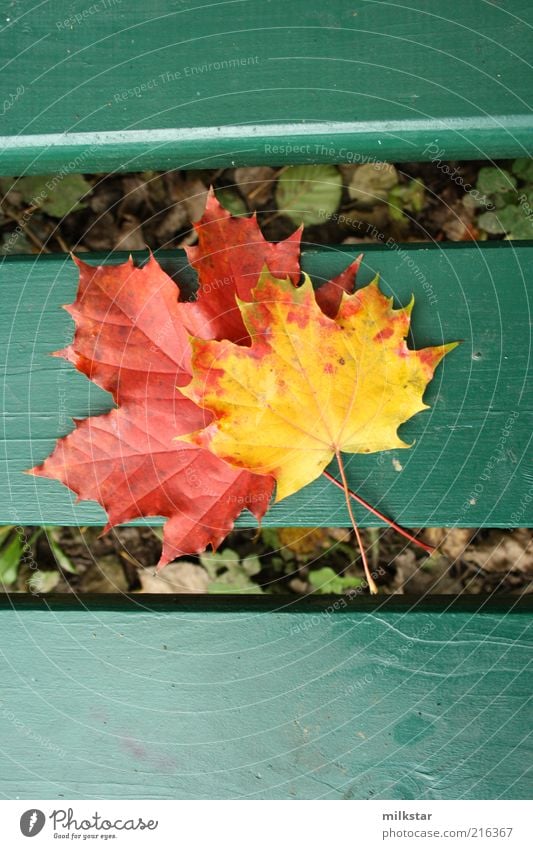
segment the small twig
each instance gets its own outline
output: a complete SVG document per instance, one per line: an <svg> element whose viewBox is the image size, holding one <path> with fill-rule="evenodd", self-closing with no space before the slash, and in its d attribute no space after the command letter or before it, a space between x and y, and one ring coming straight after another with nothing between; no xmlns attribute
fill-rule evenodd
<svg viewBox="0 0 533 849"><path fill-rule="evenodd" d="M371 555L372 567L375 572L379 566L380 544L379 532L378 528L368 528L368 534L371 540L370 544L369 549Z"/></svg>
<svg viewBox="0 0 533 849"><path fill-rule="evenodd" d="M344 491L346 500L347 508L360 550L362 560L366 578L371 594L378 594L378 589L374 581L369 568L364 547L358 526L355 520L351 504L350 496L340 451L336 450L336 456L342 480L342 487Z"/></svg>
<svg viewBox="0 0 533 849"><path fill-rule="evenodd" d="M130 555L127 551L121 550L119 552L119 556L137 568L144 568L142 563L135 558Z"/></svg>
<svg viewBox="0 0 533 849"><path fill-rule="evenodd" d="M59 232L58 231L55 235L55 236L62 250L66 253L71 253L71 251Z"/></svg>
<svg viewBox="0 0 533 849"><path fill-rule="evenodd" d="M270 180L264 180L259 182L254 189L251 190L247 196L248 200L255 198L258 193L263 189L265 182L274 182L286 168L286 165L276 171L272 176Z"/></svg>
<svg viewBox="0 0 533 849"><path fill-rule="evenodd" d="M265 218L261 220L261 224L263 227L266 226L282 214L281 210L277 210Z"/></svg>
<svg viewBox="0 0 533 849"><path fill-rule="evenodd" d="M23 231L34 245L43 253L51 253L50 249L46 247L32 231L29 227L29 225L8 209L4 209L5 213L9 218L17 223L17 224Z"/></svg>
<svg viewBox="0 0 533 849"><path fill-rule="evenodd" d="M436 552L436 548L416 538L406 530L372 506L352 490L348 488L349 495L368 510L410 541L424 550L430 555ZM344 491L343 485L333 476L329 472L325 471L323 473L325 477L340 489Z"/></svg>

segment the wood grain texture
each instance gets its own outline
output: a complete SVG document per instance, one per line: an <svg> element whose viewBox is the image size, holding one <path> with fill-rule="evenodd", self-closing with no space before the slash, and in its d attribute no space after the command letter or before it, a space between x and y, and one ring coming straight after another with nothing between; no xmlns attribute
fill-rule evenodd
<svg viewBox="0 0 533 849"><path fill-rule="evenodd" d="M23 599L11 596L0 601L2 702L0 706L1 796L5 798L112 798L455 799L530 798L530 694L531 620L515 598L493 606L478 597L465 606L444 597L415 608L413 600L356 600L344 609L331 607L333 599L277 609L238 598L204 608L202 599L137 597L128 603L126 599Z"/></svg>
<svg viewBox="0 0 533 849"><path fill-rule="evenodd" d="M361 161L362 156L395 161L429 159L439 150L441 159L524 155L532 146L531 94L533 86L531 26L533 10L530 0L509 0L504 4L467 0L446 9L440 0L414 0L407 4L392 0L331 0L325 6L305 0L223 0L188 0L92 4L68 0L36 6L34 0L18 0L1 27L0 49L5 65L0 81L0 103L5 103L0 132L0 174L50 173L62 168L80 172L206 167L265 163Z"/></svg>
<svg viewBox="0 0 533 849"><path fill-rule="evenodd" d="M379 270L384 291L393 294L399 304L407 304L413 291L416 299L412 324L415 347L461 339L464 343L446 357L424 397L431 407L400 428L404 440L416 443L409 450L346 458L350 485L374 505L406 526L523 526L533 524L531 435L533 428L531 365L531 315L527 285L533 273L533 244L504 242L485 245L410 246L393 249L369 245L358 279L363 285ZM77 283L77 269L68 257L50 256L41 258L6 258L0 268L3 303L0 315L0 357L3 367L0 488L4 495L0 504L0 523L104 524L104 512L92 502L75 504L73 494L59 483L25 476L23 470L45 459L57 437L72 429L71 418L97 414L112 407L111 398L64 362L48 355L70 342L74 324L60 306L73 300ZM269 510L264 525L350 525L342 494L323 478ZM352 250L304 251L303 266L317 284L340 272L356 254ZM163 253L160 258L167 270L186 281L192 277L183 255ZM357 509L357 517L362 525L375 525L377 520ZM246 511L238 522L242 527L255 524Z"/></svg>

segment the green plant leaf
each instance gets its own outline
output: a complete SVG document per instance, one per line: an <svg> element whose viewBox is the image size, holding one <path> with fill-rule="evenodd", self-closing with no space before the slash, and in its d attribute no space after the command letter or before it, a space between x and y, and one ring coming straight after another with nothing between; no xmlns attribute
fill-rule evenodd
<svg viewBox="0 0 533 849"><path fill-rule="evenodd" d="M276 186L275 197L277 206L279 210L297 224L303 224L307 226L326 222L328 218L335 212L339 205L342 193L342 176L336 167L327 165L311 165L289 166L281 173Z"/></svg>
<svg viewBox="0 0 533 849"><path fill-rule="evenodd" d="M24 177L17 181L13 188L21 193L26 203L38 207L52 217L62 218L69 213L83 208L86 204L81 202L82 198L91 190L91 186L80 174L71 174L64 177L54 176L32 176Z"/></svg>
<svg viewBox="0 0 533 849"><path fill-rule="evenodd" d="M244 582L240 583L233 582L231 583L225 583L221 581L209 583L207 590L208 594L230 594L234 593L251 594L262 594L263 592L262 588L257 584Z"/></svg>
<svg viewBox="0 0 533 849"><path fill-rule="evenodd" d="M2 239L0 245L0 254L4 255L25 254L31 254L34 252L35 248L31 245L24 232L19 229L15 229L2 235Z"/></svg>
<svg viewBox="0 0 533 849"><path fill-rule="evenodd" d="M217 189L215 193L219 203L233 215L238 216L246 215L248 212L248 208L244 200L239 193L231 189L222 188L224 189Z"/></svg>
<svg viewBox="0 0 533 849"><path fill-rule="evenodd" d="M273 551L277 551L280 549L280 545L278 533L275 528L262 528L260 533L262 541L267 547Z"/></svg>
<svg viewBox="0 0 533 849"><path fill-rule="evenodd" d="M495 212L488 212L481 215L478 220L478 225L488 233L493 234L508 234L509 238L514 239L533 239L533 216L527 214L528 211L517 205L509 205Z"/></svg>
<svg viewBox="0 0 533 849"><path fill-rule="evenodd" d="M399 183L399 176L395 167L388 163L377 162L373 163L366 163L357 167L352 176L348 188L350 198L362 206L370 207L387 201L389 191Z"/></svg>
<svg viewBox="0 0 533 849"><path fill-rule="evenodd" d="M253 576L257 574L261 571L261 565L259 557L255 555L250 555L242 560L241 565L246 575Z"/></svg>
<svg viewBox="0 0 533 849"><path fill-rule="evenodd" d="M8 585L12 584L16 580L21 560L24 542L17 533L12 538L0 553L0 583Z"/></svg>
<svg viewBox="0 0 533 849"><path fill-rule="evenodd" d="M492 195L496 194L500 194L516 188L517 183L516 178L507 171L508 170L492 167L482 167L479 172L476 187L479 192Z"/></svg>
<svg viewBox="0 0 533 849"><path fill-rule="evenodd" d="M515 190L510 191L506 191L502 193L493 195L491 197L485 196L488 202L492 204L495 209L502 209L509 205L513 205L516 203L517 195Z"/></svg>
<svg viewBox="0 0 533 849"><path fill-rule="evenodd" d="M391 189L388 195L389 215L392 220L396 220L404 224L408 223L408 217L404 214L403 210L407 210L413 213L419 213L423 208L426 201L424 184L416 180L411 180L406 184L399 184Z"/></svg>
<svg viewBox="0 0 533 849"><path fill-rule="evenodd" d="M5 526L0 526L0 547L3 545L7 538L14 530L14 525L7 525Z"/></svg>
<svg viewBox="0 0 533 849"><path fill-rule="evenodd" d="M210 578L216 579L220 571L227 570L239 563L239 557L238 553L230 549L225 549L220 552L204 552L199 557L201 565L206 569Z"/></svg>
<svg viewBox="0 0 533 849"><path fill-rule="evenodd" d="M533 158L517 158L512 164L512 172L520 179L526 182L533 182Z"/></svg>
<svg viewBox="0 0 533 849"><path fill-rule="evenodd" d="M309 575L309 581L315 593L320 594L341 594L349 590L361 586L363 582L361 578L354 576L342 576L337 574L334 570L329 567L324 567L317 570L311 571Z"/></svg>
<svg viewBox="0 0 533 849"><path fill-rule="evenodd" d="M226 549L221 552L206 553L200 554L200 562L207 572L210 579L208 587L208 593L230 593L234 592L259 593L264 592L258 584L250 581L250 577L258 573L262 567L258 557L251 555L240 562L238 553L230 549Z"/></svg>
<svg viewBox="0 0 533 849"><path fill-rule="evenodd" d="M208 588L208 593L256 593L258 594L263 592L262 588L257 584L251 581L245 571L240 567L233 567L225 572L209 583Z"/></svg>
<svg viewBox="0 0 533 849"><path fill-rule="evenodd" d="M521 208L515 205L509 205L498 212L498 216L506 232L509 233L515 228L523 223L526 218Z"/></svg>
<svg viewBox="0 0 533 849"><path fill-rule="evenodd" d="M53 555L58 565L65 571L72 574L77 574L77 570L74 564L61 548L53 535L56 531L49 531L47 536L49 545Z"/></svg>
<svg viewBox="0 0 533 849"><path fill-rule="evenodd" d="M533 239L533 218L524 215L521 220L514 224L509 233L509 239Z"/></svg>
<svg viewBox="0 0 533 849"><path fill-rule="evenodd" d="M520 196L522 199L522 203L525 201L531 209L529 210L525 210L528 215L533 209L533 186L527 186L522 190L520 192Z"/></svg>
<svg viewBox="0 0 533 849"><path fill-rule="evenodd" d="M486 232L492 235L503 234L507 232L505 227L501 221L499 213L488 211L480 215L478 219L478 226Z"/></svg>

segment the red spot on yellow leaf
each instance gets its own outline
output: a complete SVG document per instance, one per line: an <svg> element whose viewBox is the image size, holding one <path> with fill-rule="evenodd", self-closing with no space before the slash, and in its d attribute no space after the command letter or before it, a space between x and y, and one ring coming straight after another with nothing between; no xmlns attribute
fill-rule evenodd
<svg viewBox="0 0 533 849"><path fill-rule="evenodd" d="M380 342L386 340L392 336L394 331L392 327L386 327L377 333L374 337L374 342Z"/></svg>

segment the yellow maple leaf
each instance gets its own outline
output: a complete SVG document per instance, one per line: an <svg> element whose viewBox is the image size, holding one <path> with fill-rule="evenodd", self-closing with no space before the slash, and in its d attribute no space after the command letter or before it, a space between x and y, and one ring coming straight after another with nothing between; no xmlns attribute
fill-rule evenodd
<svg viewBox="0 0 533 849"><path fill-rule="evenodd" d="M396 434L399 425L428 406L421 399L438 363L457 342L413 351L405 344L413 301L405 308L393 310L392 301L381 293L377 280L351 295L344 294L336 319L327 318L317 305L309 276L298 289L288 280L279 280L263 271L250 303L238 303L252 343L250 348L227 341L208 341L193 339L193 380L181 391L216 417L211 425L184 438L207 448L231 464L275 477L277 484L276 501L283 499L317 478L338 452L363 453L410 447Z"/></svg>
<svg viewBox="0 0 533 849"><path fill-rule="evenodd" d="M180 391L215 417L204 429L180 438L204 447L231 464L261 474L271 474L277 481L276 502L290 495L316 479L335 456L338 462L352 522L357 534L340 453L367 453L409 447L397 434L398 426L427 407L422 396L439 362L457 342L413 351L406 346L413 300L406 308L394 309L391 300L380 291L377 277L367 286L348 296L345 292L336 318L328 318L319 307L308 276L297 289L289 279L277 280L265 268L252 295L252 302L238 302L252 346L241 346L232 342L192 339L193 380Z"/></svg>

